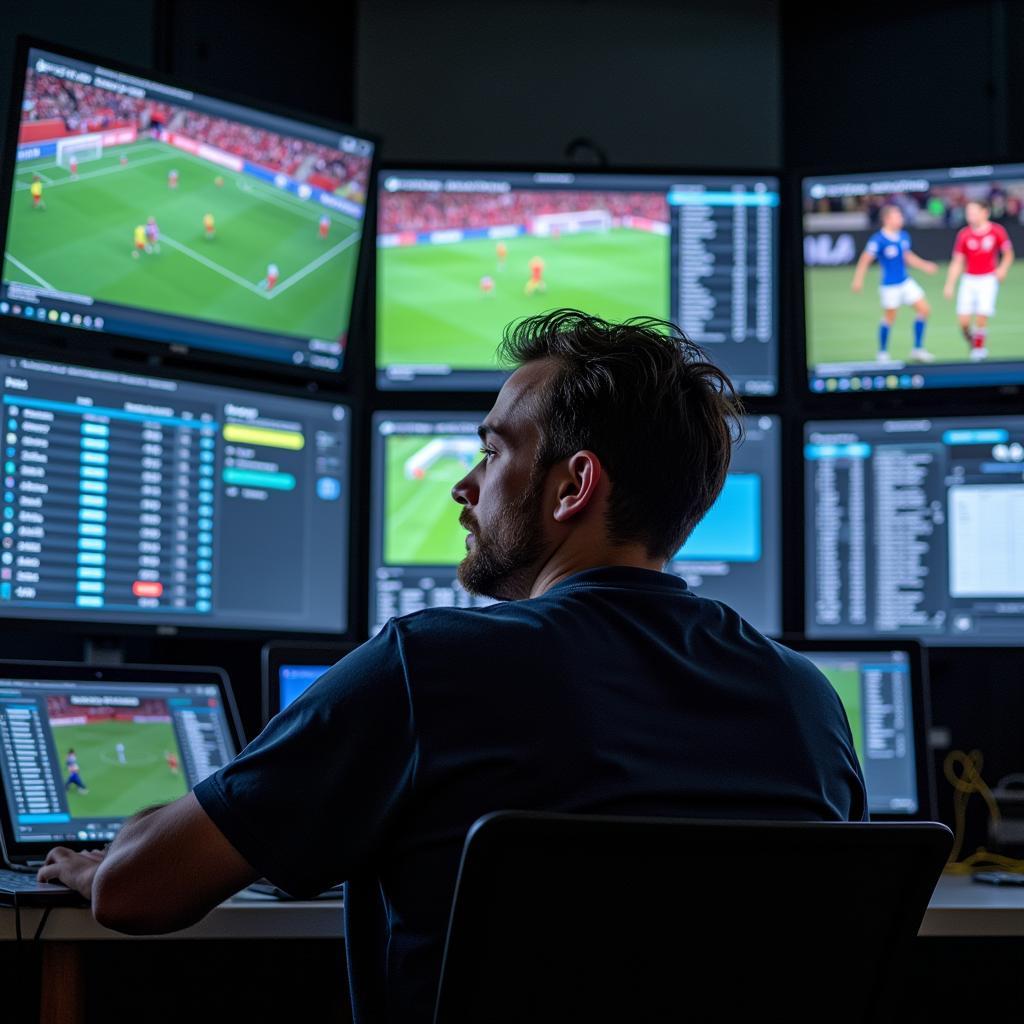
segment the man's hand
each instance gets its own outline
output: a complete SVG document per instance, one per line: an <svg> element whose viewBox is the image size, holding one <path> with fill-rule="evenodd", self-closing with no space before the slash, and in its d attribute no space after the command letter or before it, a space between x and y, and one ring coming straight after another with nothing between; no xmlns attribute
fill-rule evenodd
<svg viewBox="0 0 1024 1024"><path fill-rule="evenodd" d="M944 297L948 300L952 300L954 293L954 288L952 283L947 283L943 289L943 293Z"/></svg>
<svg viewBox="0 0 1024 1024"><path fill-rule="evenodd" d="M106 855L106 850L93 850L80 853L58 846L50 850L43 865L37 873L37 881L61 883L81 894L85 899L91 901L93 881L96 871Z"/></svg>
<svg viewBox="0 0 1024 1024"><path fill-rule="evenodd" d="M995 275L998 282L1001 283L1005 282L1008 268L1001 266L995 270Z"/></svg>
<svg viewBox="0 0 1024 1024"><path fill-rule="evenodd" d="M939 270L938 265L932 261L924 261L922 265L922 270L929 275L934 275Z"/></svg>

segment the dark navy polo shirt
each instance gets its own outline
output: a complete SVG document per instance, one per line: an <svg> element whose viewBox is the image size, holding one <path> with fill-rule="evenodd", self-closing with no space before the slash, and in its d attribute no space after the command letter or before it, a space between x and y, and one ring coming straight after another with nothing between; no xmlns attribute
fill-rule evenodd
<svg viewBox="0 0 1024 1024"><path fill-rule="evenodd" d="M726 605L696 596L675 576L643 569L612 567L579 572L536 598L471 610L431 609L390 621L379 635L342 660L277 717L236 759L194 789L205 811L255 870L294 895L311 895L344 879L347 950L354 1011L358 1023L431 1021L456 871L466 831L479 816L498 809L745 819L838 820L867 818L865 790L845 712L832 686L808 660L764 637Z"/></svg>

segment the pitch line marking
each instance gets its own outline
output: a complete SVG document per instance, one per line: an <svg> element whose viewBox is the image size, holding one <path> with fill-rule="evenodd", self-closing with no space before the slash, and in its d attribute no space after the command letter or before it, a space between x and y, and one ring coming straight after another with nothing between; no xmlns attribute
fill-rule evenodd
<svg viewBox="0 0 1024 1024"><path fill-rule="evenodd" d="M33 271L9 252L6 252L4 257L8 260L23 272L31 277L44 288L51 291L56 291L57 289L39 275Z"/></svg>
<svg viewBox="0 0 1024 1024"><path fill-rule="evenodd" d="M266 291L237 274L165 234L161 234L160 239L187 256L202 264L208 268L257 295L266 298L270 297Z"/></svg>
<svg viewBox="0 0 1024 1024"><path fill-rule="evenodd" d="M170 159L172 155L168 153L155 156L145 159L135 161L123 166L119 164L90 172L82 173L75 178L70 177L52 182L49 187L54 188L114 173L118 173L142 166ZM18 183L15 188L16 191L26 191L30 188L30 184Z"/></svg>
<svg viewBox="0 0 1024 1024"><path fill-rule="evenodd" d="M347 238L283 281L270 292L263 293L269 300L274 298L289 287L317 269L325 263L348 248L357 241L359 237L358 233L353 233Z"/></svg>

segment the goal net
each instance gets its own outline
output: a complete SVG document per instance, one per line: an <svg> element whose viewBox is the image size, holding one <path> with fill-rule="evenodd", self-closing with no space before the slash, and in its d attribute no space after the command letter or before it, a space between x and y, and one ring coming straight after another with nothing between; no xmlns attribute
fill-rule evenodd
<svg viewBox="0 0 1024 1024"><path fill-rule="evenodd" d="M532 234L539 236L547 236L561 234L573 234L587 232L607 232L612 226L612 217L609 211L600 209L536 215L532 220Z"/></svg>
<svg viewBox="0 0 1024 1024"><path fill-rule="evenodd" d="M101 158L103 149L101 134L89 134L60 139L57 143L56 156L56 164L63 168L68 168L72 157L80 163Z"/></svg>

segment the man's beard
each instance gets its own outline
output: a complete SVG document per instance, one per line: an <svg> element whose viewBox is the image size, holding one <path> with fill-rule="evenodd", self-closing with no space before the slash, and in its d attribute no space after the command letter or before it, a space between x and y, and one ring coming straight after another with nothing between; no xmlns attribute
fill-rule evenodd
<svg viewBox="0 0 1024 1024"><path fill-rule="evenodd" d="M484 536L468 509L464 509L459 518L460 525L474 533L474 544L456 570L458 579L468 592L501 600L515 600L528 596L535 576L535 565L544 550L540 511L544 480L541 472L536 470L524 492L501 511Z"/></svg>

